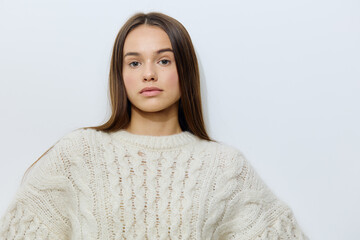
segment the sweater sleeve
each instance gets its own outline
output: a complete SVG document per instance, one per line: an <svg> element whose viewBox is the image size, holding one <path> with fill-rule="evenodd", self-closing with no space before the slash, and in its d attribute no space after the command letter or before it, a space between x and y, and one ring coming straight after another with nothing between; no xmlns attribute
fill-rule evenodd
<svg viewBox="0 0 360 240"><path fill-rule="evenodd" d="M67 215L69 203L72 190L71 185L65 174L66 167L63 160L72 156L74 152L79 151L79 146L77 138L80 130L75 130L62 138L40 158L40 159L30 170L26 175L13 200L0 221L0 239L22 239L26 240L41 239L69 239L70 227Z"/></svg>
<svg viewBox="0 0 360 240"><path fill-rule="evenodd" d="M222 201L226 204L225 212L215 234L221 239L256 240L288 240L295 239L304 240L308 238L302 231L296 220L292 211L285 203L276 197L258 175L250 164L239 151L232 160L230 164L230 168L224 172L222 180L226 182L225 190L222 195L227 197Z"/></svg>

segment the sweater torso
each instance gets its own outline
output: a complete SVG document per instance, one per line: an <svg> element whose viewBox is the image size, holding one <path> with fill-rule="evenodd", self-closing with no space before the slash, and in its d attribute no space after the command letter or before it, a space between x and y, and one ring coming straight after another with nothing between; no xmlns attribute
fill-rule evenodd
<svg viewBox="0 0 360 240"><path fill-rule="evenodd" d="M92 132L92 146L86 149L83 156L65 164L70 167L65 170L75 189L78 189L76 198L80 207L71 222L76 222L81 230L77 233L88 239L96 234L97 239L122 239L127 237L131 239L147 239L149 235L157 239L200 239L201 228L205 225L203 217L206 213L205 204L209 198L211 183L210 178L216 169L215 155L219 151L218 144L200 140L192 134L185 132L170 136L156 137L136 135L123 131L112 134L108 134L97 132ZM81 213L81 206L91 212L87 217ZM74 239L80 239L80 236L73 236Z"/></svg>
<svg viewBox="0 0 360 240"><path fill-rule="evenodd" d="M203 140L188 132L165 136L149 136L132 134L123 130L111 133L107 133L90 129L80 129L67 134L50 149L31 170L1 222L0 239L56 239L60 240L75 239L199 239L307 239L297 224L291 210L270 191L243 156L238 150L225 144Z"/></svg>

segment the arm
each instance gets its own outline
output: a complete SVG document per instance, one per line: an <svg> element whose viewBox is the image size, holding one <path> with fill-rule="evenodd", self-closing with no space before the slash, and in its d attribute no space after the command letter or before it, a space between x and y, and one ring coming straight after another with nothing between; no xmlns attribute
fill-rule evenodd
<svg viewBox="0 0 360 240"><path fill-rule="evenodd" d="M296 221L292 210L283 202L276 197L257 174L250 164L240 152L232 160L232 168L225 172L223 179L227 179L227 195L225 212L221 223L218 227L215 234L221 239L228 239L269 240L282 239L286 240L295 239L309 239L302 231Z"/></svg>
<svg viewBox="0 0 360 240"><path fill-rule="evenodd" d="M64 163L64 159L69 157L76 148L76 141L74 141L75 133L70 133L55 144L30 170L17 192L15 197L0 222L0 239L24 239L28 240L37 239L68 239L70 228L67 213L68 200L70 202L71 185L66 177Z"/></svg>

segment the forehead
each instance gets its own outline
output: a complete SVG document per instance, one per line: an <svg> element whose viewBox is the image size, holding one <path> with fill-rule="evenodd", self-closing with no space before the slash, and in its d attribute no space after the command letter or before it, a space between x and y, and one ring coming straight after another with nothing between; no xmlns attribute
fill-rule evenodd
<svg viewBox="0 0 360 240"><path fill-rule="evenodd" d="M169 38L166 32L159 27L155 26L144 25L140 25L131 31L127 36L124 43L124 54L129 51L134 52L154 52L160 49L165 48L171 48L171 43Z"/></svg>

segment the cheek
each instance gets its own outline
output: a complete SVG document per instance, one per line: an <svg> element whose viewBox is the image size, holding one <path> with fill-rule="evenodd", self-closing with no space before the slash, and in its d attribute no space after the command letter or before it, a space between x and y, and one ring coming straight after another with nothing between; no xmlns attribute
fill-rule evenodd
<svg viewBox="0 0 360 240"><path fill-rule="evenodd" d="M133 76L134 75L128 74L125 72L123 72L123 78L126 91L128 95L131 95L132 91L136 90L136 84L135 77Z"/></svg>
<svg viewBox="0 0 360 240"><path fill-rule="evenodd" d="M167 84L171 89L179 89L179 80L177 71L172 71L170 74L169 72Z"/></svg>

